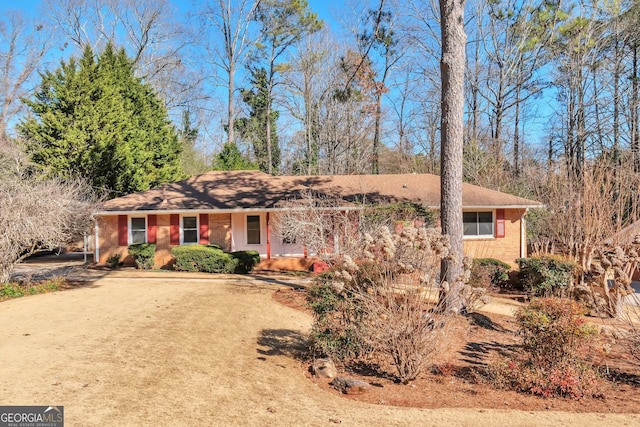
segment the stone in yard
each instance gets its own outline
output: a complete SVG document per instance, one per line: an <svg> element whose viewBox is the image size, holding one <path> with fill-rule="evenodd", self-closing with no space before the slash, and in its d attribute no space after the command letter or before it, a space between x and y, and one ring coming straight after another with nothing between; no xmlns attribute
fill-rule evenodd
<svg viewBox="0 0 640 427"><path fill-rule="evenodd" d="M323 378L334 378L337 374L337 370L333 361L329 358L316 359L312 366L312 371L313 375Z"/></svg>
<svg viewBox="0 0 640 427"><path fill-rule="evenodd" d="M336 377L330 384L335 388L343 393L350 395L354 395L363 394L367 392L370 388L370 384L364 381L359 380L346 377Z"/></svg>

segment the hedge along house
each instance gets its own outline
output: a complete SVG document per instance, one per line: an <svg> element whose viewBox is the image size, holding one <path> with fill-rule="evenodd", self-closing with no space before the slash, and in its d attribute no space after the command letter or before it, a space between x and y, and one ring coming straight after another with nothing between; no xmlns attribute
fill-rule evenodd
<svg viewBox="0 0 640 427"><path fill-rule="evenodd" d="M172 261L171 247L187 244L216 244L226 251L257 250L263 258L280 257L300 257L306 254L305 248L298 244L283 242L273 230L274 218L295 200L308 196L310 190L321 197L326 196L341 201L333 208L343 210L357 209L363 204L378 204L400 202L416 203L430 209L440 209L440 177L426 174L276 177L257 171L232 171L228 172L210 172L181 181L107 201L96 215L95 237L96 241L95 260L98 264L105 264L112 255L119 254L127 261L129 245L136 243L156 243L155 267L169 267ZM515 266L515 259L526 256L526 232L524 216L528 209L543 206L538 202L464 183L463 189L464 245L466 255L474 257L492 257Z"/></svg>

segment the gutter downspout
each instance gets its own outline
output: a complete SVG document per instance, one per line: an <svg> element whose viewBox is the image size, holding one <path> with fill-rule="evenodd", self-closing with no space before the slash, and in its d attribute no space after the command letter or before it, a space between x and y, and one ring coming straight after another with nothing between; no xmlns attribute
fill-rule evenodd
<svg viewBox="0 0 640 427"><path fill-rule="evenodd" d="M270 214L267 210L266 215L266 250L267 260L271 260L271 245L270 224Z"/></svg>
<svg viewBox="0 0 640 427"><path fill-rule="evenodd" d="M521 241L520 254L520 258L524 258L527 256L526 243L526 221L525 217L527 212L528 212L528 208L526 208L521 216L521 223L520 227L521 231Z"/></svg>
<svg viewBox="0 0 640 427"><path fill-rule="evenodd" d="M95 236L94 247L94 263L99 264L100 257L99 256L99 231L98 222L96 218L94 221Z"/></svg>

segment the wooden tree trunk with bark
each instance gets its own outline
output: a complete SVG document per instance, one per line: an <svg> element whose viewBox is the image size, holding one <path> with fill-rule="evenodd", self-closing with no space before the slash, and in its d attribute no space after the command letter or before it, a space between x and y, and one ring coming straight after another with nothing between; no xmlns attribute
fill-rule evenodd
<svg viewBox="0 0 640 427"><path fill-rule="evenodd" d="M465 52L466 38L464 27L464 12L465 0L440 0L442 45L441 74L442 87L441 98L441 212L442 232L450 237L451 255L442 262L441 276L443 283L440 299L445 311L458 313L466 309L463 294L463 240L462 197L463 159L463 127Z"/></svg>

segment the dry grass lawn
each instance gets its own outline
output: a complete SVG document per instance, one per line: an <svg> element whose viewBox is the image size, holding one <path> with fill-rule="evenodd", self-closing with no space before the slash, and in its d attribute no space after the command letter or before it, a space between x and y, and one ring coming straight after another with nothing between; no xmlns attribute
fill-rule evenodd
<svg viewBox="0 0 640 427"><path fill-rule="evenodd" d="M378 425L489 426L594 425L623 426L640 425L640 417L633 414L577 414L547 411L536 412L454 408L426 410L375 405L345 399L321 389L305 377L304 365L294 357L312 320L306 313L279 304L272 299L272 293L282 285L253 281L240 277L216 280L170 276L128 278L107 276L77 289L0 302L0 405L64 405L67 426L129 425L170 426L253 425Z"/></svg>

